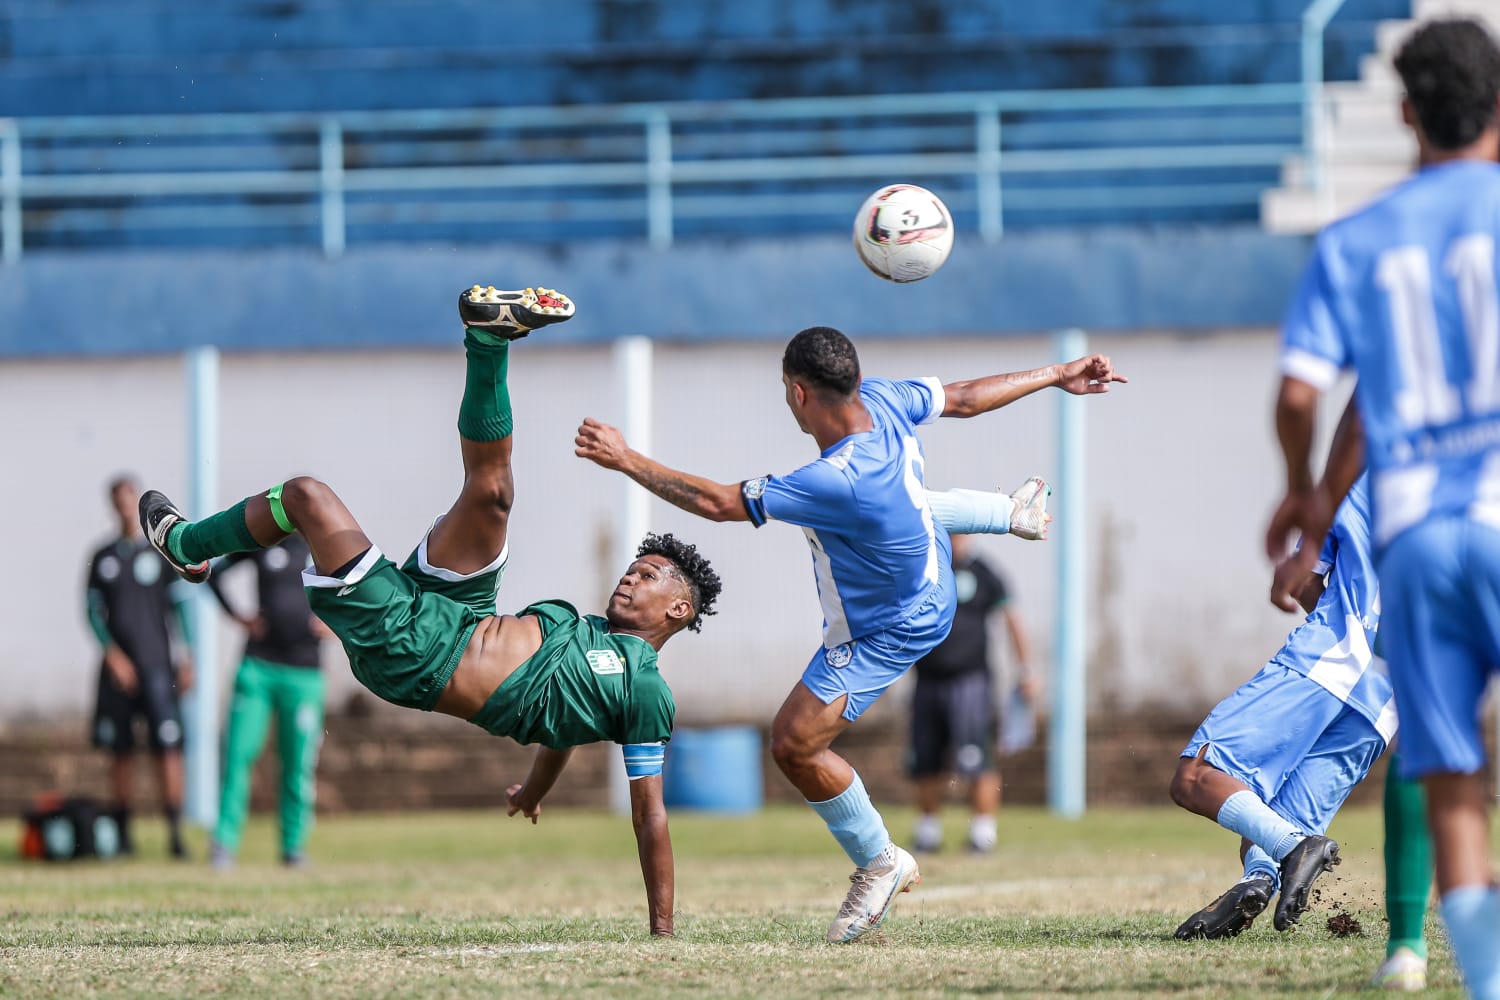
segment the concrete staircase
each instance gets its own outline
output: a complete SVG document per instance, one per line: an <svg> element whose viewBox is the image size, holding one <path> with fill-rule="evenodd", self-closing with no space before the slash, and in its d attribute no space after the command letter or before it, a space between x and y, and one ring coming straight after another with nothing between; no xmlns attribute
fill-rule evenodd
<svg viewBox="0 0 1500 1000"><path fill-rule="evenodd" d="M1325 83L1322 101L1322 185L1315 191L1308 178L1309 168L1304 156L1291 159L1283 167L1280 187L1263 193L1261 205L1262 225L1269 231L1281 233L1309 233L1366 204L1410 173L1416 154L1415 141L1400 119L1401 85L1391 63L1404 38L1422 21L1443 17L1466 16L1483 20L1500 38L1500 0L1414 0L1413 19L1381 22L1376 34L1377 50L1363 59L1359 81Z"/></svg>

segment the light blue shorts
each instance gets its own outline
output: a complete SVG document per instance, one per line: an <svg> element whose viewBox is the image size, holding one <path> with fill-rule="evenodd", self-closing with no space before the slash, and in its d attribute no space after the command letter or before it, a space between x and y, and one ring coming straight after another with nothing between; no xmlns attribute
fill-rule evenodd
<svg viewBox="0 0 1500 1000"><path fill-rule="evenodd" d="M831 648L818 647L802 676L802 683L825 705L845 696L849 697L841 716L852 723L922 657L946 638L953 621L954 600L950 587L935 590L906 620L891 628L855 639Z"/></svg>
<svg viewBox="0 0 1500 1000"><path fill-rule="evenodd" d="M1485 690L1500 661L1500 530L1455 516L1426 521L1401 534L1376 556L1382 591L1381 641L1395 692L1401 731L1403 777L1416 778L1435 773L1475 773L1483 768L1486 758L1479 715Z"/></svg>
<svg viewBox="0 0 1500 1000"><path fill-rule="evenodd" d="M1310 833L1323 833L1353 788L1363 779L1386 745L1373 723L1309 678L1273 661L1216 706L1195 733L1181 756L1195 758L1206 743L1205 761L1249 786L1275 812Z"/></svg>

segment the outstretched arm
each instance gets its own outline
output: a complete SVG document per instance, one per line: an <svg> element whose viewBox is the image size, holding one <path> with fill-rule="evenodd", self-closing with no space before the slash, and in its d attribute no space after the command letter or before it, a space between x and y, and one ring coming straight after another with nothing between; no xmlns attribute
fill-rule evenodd
<svg viewBox="0 0 1500 1000"><path fill-rule="evenodd" d="M989 412L1046 387L1056 387L1072 394L1092 394L1108 392L1110 382L1127 383L1129 379L1114 371L1110 359L1104 355L1091 355L1066 363L1017 373L999 374L977 379L944 384L945 406L942 416L966 418Z"/></svg>
<svg viewBox="0 0 1500 1000"><path fill-rule="evenodd" d="M565 767L572 753L572 748L555 749L539 746L529 774L523 784L510 786L507 792L509 805L507 815L513 816L519 811L535 824L539 818L541 802Z"/></svg>
<svg viewBox="0 0 1500 1000"><path fill-rule="evenodd" d="M618 429L591 418L586 418L578 431L575 441L575 455L588 459L605 468L620 471L660 498L686 511L714 521L745 521L750 519L741 497L740 484L720 484L704 478L673 470L631 449Z"/></svg>
<svg viewBox="0 0 1500 1000"><path fill-rule="evenodd" d="M646 889L651 934L655 936L673 936L674 880L674 862L660 775L632 779L629 786L634 830L637 841L639 858Z"/></svg>

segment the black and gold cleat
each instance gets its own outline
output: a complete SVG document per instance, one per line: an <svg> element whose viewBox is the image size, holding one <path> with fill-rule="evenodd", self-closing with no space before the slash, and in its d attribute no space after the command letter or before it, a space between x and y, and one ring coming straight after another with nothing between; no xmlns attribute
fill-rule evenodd
<svg viewBox="0 0 1500 1000"><path fill-rule="evenodd" d="M1272 880L1264 876L1256 876L1237 883L1210 904L1188 918L1175 932L1175 937L1182 940L1199 939L1216 939L1236 936L1250 927L1255 919L1268 906L1274 888Z"/></svg>
<svg viewBox="0 0 1500 1000"><path fill-rule="evenodd" d="M139 502L139 516L142 529L150 543L180 577L192 583L201 583L207 580L210 574L210 563L206 561L196 564L185 564L173 555L167 543L168 534L173 526L186 520L168 498L158 491L150 490L142 495Z"/></svg>
<svg viewBox="0 0 1500 1000"><path fill-rule="evenodd" d="M1279 931L1285 931L1298 922L1302 913L1309 908L1309 891L1318 875L1330 871L1341 862L1338 843L1330 838L1319 835L1308 835L1284 856L1280 864L1282 888L1274 913L1274 926Z"/></svg>
<svg viewBox="0 0 1500 1000"><path fill-rule="evenodd" d="M479 329L510 340L518 339L540 327L565 321L574 315L575 307L571 299L555 290L540 288L528 288L518 291L497 290L494 285L482 286L476 284L459 294L459 313L464 326Z"/></svg>

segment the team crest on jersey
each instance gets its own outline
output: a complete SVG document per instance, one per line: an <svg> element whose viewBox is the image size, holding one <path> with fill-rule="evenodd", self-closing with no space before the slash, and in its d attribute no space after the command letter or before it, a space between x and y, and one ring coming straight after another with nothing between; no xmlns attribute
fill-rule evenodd
<svg viewBox="0 0 1500 1000"><path fill-rule="evenodd" d="M135 580L143 586L150 586L158 581L162 570L161 561L154 551L147 550L140 553L134 559L132 569Z"/></svg>
<svg viewBox="0 0 1500 1000"><path fill-rule="evenodd" d="M586 659L592 671L597 675L616 675L624 673L624 665L618 655L612 650L591 650L586 651Z"/></svg>
<svg viewBox="0 0 1500 1000"><path fill-rule="evenodd" d="M98 567L98 572L101 578L106 581L115 579L119 575L120 569L120 562L115 556L105 556L100 561Z"/></svg>
<svg viewBox="0 0 1500 1000"><path fill-rule="evenodd" d="M747 499L754 500L760 499L764 493L769 481L769 477L762 477L746 481L743 488L744 495Z"/></svg>
<svg viewBox="0 0 1500 1000"><path fill-rule="evenodd" d="M847 642L825 651L826 662L835 669L843 668L851 662L853 654L853 642Z"/></svg>

